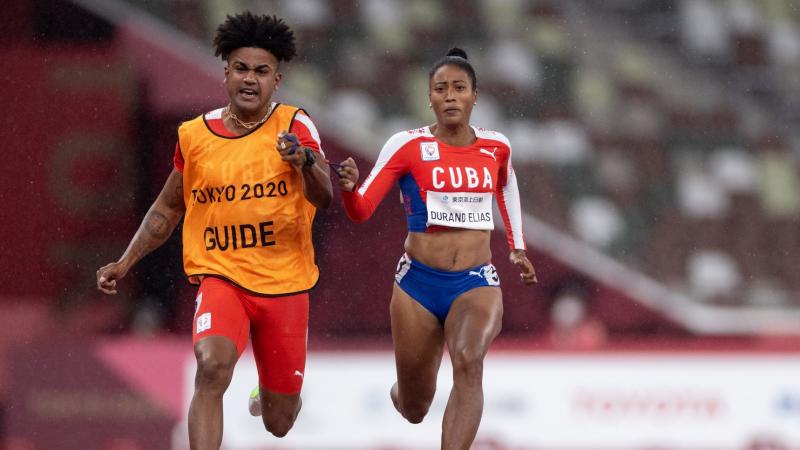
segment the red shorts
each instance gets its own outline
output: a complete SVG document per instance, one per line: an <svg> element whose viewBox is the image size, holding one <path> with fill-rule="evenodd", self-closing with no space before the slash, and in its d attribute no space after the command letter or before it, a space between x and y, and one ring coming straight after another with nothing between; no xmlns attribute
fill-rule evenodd
<svg viewBox="0 0 800 450"><path fill-rule="evenodd" d="M252 336L252 345L259 376L259 385L272 392L292 394L300 393L303 381L307 349L308 313L308 293L277 297L264 297L251 294L228 282L214 277L204 277L198 290L193 327L193 344L209 336L225 336L235 343L239 356L243 352L247 344L248 337Z"/></svg>

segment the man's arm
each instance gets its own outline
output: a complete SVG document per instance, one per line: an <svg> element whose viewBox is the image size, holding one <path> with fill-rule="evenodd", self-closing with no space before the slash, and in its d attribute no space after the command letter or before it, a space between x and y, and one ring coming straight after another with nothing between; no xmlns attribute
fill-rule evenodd
<svg viewBox="0 0 800 450"><path fill-rule="evenodd" d="M323 155L319 153L315 153L315 163L311 166L303 165L300 170L303 180L303 187L305 198L317 208L324 209L328 208L332 200L332 184L329 173L329 167ZM305 161L305 153L304 156L304 163Z"/></svg>
<svg viewBox="0 0 800 450"><path fill-rule="evenodd" d="M332 201L332 184L330 178L328 165L325 161L324 155L318 152L314 152L311 148L300 145L297 136L291 133L280 133L276 145L276 149L280 154L282 159L292 165L302 177L304 197L317 208L326 209ZM313 165L306 165L308 151L313 154L315 161Z"/></svg>
<svg viewBox="0 0 800 450"><path fill-rule="evenodd" d="M117 294L116 285L117 281L125 276L130 269L134 265L146 255L160 246L167 240L181 219L185 211L185 206L183 198L183 180L182 173L173 169L159 195L148 211L128 247L118 261L109 264L97 270L96 276L98 289L107 294Z"/></svg>

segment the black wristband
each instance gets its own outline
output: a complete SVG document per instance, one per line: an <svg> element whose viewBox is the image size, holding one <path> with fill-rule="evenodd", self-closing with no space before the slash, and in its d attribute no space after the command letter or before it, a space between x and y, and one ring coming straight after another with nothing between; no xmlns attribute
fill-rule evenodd
<svg viewBox="0 0 800 450"><path fill-rule="evenodd" d="M306 158L303 167L312 167L315 165L316 157L314 154L314 151L307 147L303 147L303 151L305 154Z"/></svg>

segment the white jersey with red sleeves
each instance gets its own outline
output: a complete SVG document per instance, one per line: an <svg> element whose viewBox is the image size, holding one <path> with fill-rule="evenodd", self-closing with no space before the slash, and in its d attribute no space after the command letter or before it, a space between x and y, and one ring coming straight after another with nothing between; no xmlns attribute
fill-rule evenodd
<svg viewBox="0 0 800 450"><path fill-rule="evenodd" d="M472 145L464 147L451 146L435 139L429 127L396 133L384 146L373 169L360 187L353 193L343 193L345 208L350 218L360 223L370 217L377 206L395 182L399 182L410 232L432 232L447 228L490 230L494 228L492 199L496 198L498 207L506 228L509 246L513 249L525 249L521 226L521 213L518 187L511 162L511 147L507 138L500 133L482 128L473 127L477 139Z"/></svg>

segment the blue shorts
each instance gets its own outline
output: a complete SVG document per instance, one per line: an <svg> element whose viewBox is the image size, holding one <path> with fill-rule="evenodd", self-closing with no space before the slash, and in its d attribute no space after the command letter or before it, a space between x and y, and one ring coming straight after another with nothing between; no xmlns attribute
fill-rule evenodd
<svg viewBox="0 0 800 450"><path fill-rule="evenodd" d="M453 272L444 271L430 267L410 258L405 253L398 263L395 277L395 281L401 289L437 317L441 323L444 323L452 304L458 296L472 289L485 286L499 286L500 281L495 268L492 264L488 264L463 271Z"/></svg>

